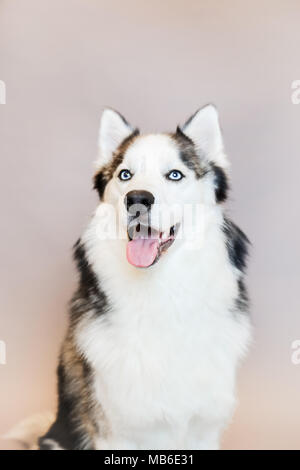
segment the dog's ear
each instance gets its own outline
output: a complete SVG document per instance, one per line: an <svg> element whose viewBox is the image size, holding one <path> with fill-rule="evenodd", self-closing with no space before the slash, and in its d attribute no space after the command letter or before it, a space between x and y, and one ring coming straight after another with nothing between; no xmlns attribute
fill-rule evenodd
<svg viewBox="0 0 300 470"><path fill-rule="evenodd" d="M100 123L99 136L98 142L99 148L99 157L97 163L102 166L108 163L111 159L114 153L123 141L131 135L135 131L122 115L110 108L106 108L103 112Z"/></svg>
<svg viewBox="0 0 300 470"><path fill-rule="evenodd" d="M181 130L188 138L192 140L196 147L202 155L210 161L222 168L226 168L228 166L228 162L223 150L223 141L219 121L218 112L215 106L211 104L208 104L194 113L181 128Z"/></svg>

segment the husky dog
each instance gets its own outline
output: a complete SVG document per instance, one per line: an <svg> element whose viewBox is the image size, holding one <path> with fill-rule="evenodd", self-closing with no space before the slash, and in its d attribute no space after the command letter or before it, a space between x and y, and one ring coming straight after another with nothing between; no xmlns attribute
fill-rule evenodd
<svg viewBox="0 0 300 470"><path fill-rule="evenodd" d="M221 434L231 417L235 407L235 385L237 368L248 347L251 329L248 313L248 298L244 280L248 241L242 231L223 214L228 190L228 162L224 151L217 110L214 106L208 105L198 111L174 133L141 135L117 112L107 108L102 115L99 137L100 150L94 184L100 198L100 203L85 232L75 245L74 256L79 274L79 286L71 302L68 330L62 347L58 369L58 409L55 422L39 442L39 449L219 449Z"/></svg>

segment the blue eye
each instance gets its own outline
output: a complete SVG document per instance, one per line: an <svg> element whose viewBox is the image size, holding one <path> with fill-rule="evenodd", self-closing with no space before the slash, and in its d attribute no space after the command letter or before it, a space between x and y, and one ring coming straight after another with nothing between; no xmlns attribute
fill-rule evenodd
<svg viewBox="0 0 300 470"><path fill-rule="evenodd" d="M174 181L178 181L182 179L185 176L178 170L172 170L166 175L167 179Z"/></svg>
<svg viewBox="0 0 300 470"><path fill-rule="evenodd" d="M120 180L125 181L130 180L132 177L132 175L130 171L126 169L122 170L121 170L118 176Z"/></svg>

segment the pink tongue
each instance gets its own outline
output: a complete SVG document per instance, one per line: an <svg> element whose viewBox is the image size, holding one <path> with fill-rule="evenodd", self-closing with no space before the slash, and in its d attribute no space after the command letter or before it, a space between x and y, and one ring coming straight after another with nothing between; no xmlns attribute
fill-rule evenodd
<svg viewBox="0 0 300 470"><path fill-rule="evenodd" d="M159 244L159 240L151 238L145 239L139 238L141 239L135 239L128 242L127 247L127 258L128 262L137 267L147 267L151 265L154 261L157 255L158 251Z"/></svg>

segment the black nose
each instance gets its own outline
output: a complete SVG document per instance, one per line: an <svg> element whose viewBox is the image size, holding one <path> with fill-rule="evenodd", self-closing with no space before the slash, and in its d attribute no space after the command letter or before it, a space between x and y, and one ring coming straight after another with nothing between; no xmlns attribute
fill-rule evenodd
<svg viewBox="0 0 300 470"><path fill-rule="evenodd" d="M133 190L126 194L124 202L128 212L132 212L132 208L133 210L134 209L134 215L137 211L141 213L149 211L151 207L154 203L155 199L152 193L142 190ZM136 206L133 208L134 207L131 206Z"/></svg>

